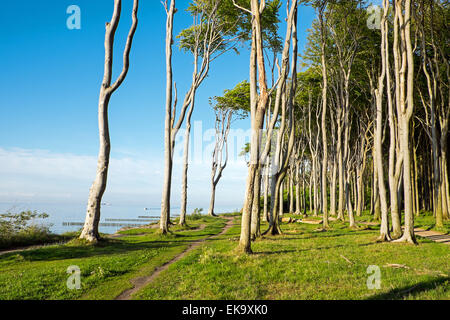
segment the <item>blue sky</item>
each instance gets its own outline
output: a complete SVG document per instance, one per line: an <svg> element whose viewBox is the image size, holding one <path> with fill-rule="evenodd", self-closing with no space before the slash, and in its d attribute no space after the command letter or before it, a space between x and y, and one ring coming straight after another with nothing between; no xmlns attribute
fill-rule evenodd
<svg viewBox="0 0 450 320"><path fill-rule="evenodd" d="M85 203L94 176L98 146L97 107L99 89L103 73L105 23L110 20L113 8L113 0L61 0L23 1L5 1L0 12L0 59L1 63L0 92L0 202L39 203ZM139 23L131 53L131 66L126 80L111 99L109 116L112 145L111 172L104 201L145 203L149 206L159 206L162 180L163 137L165 86L165 12L160 0L140 0ZM203 132L213 127L214 114L208 104L208 98L222 93L248 77L248 49L241 47L241 54L228 53L213 63L209 76L198 91L193 121L202 122ZM236 161L225 170L223 180L219 185L218 206L238 208L242 203L246 171L245 161ZM190 189L191 207L201 206L206 208L209 197L209 160L191 164ZM184 95L190 83L192 68L192 56L178 50L175 44L173 58L174 76L180 96ZM122 16L116 36L114 74L116 78L122 67L122 51L131 21L132 0L123 0ZM299 32L300 48L305 47L306 31L315 15L311 8L301 7L299 14ZM175 34L192 23L191 17L184 11L189 1L178 0L174 28ZM81 30L70 30L66 27L67 9L72 4L81 8ZM173 205L179 198L179 185L180 167L176 164L174 172ZM235 129L249 129L249 119L234 123ZM286 12L284 5L280 17L284 19ZM284 35L283 26L279 31Z"/></svg>

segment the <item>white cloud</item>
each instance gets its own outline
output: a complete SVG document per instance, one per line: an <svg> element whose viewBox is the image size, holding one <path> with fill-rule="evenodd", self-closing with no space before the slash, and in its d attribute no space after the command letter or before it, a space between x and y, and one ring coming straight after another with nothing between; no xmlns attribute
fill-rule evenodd
<svg viewBox="0 0 450 320"><path fill-rule="evenodd" d="M66 153L57 153L45 150L37 150L14 148L8 149L0 148L0 202L23 202L85 203L87 198L90 186L94 178L97 160L95 156L78 155ZM163 176L163 158L156 156L139 159L130 155L119 158L111 158L107 190L104 196L104 201L118 203L140 203L159 207ZM236 160L229 163L218 186L217 197L217 206L237 208L241 206L243 198L247 168L243 160ZM209 203L210 187L210 161L205 154L204 160L199 163L192 162L189 168L188 185L189 207L202 207L206 209ZM175 164L173 171L172 204L178 206L181 188L181 164Z"/></svg>

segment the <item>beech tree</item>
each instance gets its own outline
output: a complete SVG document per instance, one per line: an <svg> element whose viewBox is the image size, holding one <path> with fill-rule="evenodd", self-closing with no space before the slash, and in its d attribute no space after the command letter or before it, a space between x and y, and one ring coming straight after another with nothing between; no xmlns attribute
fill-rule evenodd
<svg viewBox="0 0 450 320"><path fill-rule="evenodd" d="M112 82L113 56L114 38L120 20L122 0L114 0L114 9L111 21L106 23L105 42L105 51L104 74L99 96L98 111L98 115L100 146L99 149L96 176L90 189L87 207L86 219L79 239L84 239L90 242L96 242L100 239L98 228L100 219L101 201L106 188L111 148L108 119L108 108L111 97L115 91L119 88L125 79L129 69L130 61L129 57L135 32L137 28L138 20L137 15L139 0L134 0L132 12L132 24L129 31L123 54L123 69L115 82Z"/></svg>
<svg viewBox="0 0 450 320"><path fill-rule="evenodd" d="M227 165L228 157L228 136L230 129L233 116L233 109L224 109L216 106L215 110L216 116L215 128L216 132L215 137L215 146L212 155L211 184L211 195L209 208L208 215L215 216L214 209L215 201L215 197L216 187L218 183L222 176L223 171Z"/></svg>
<svg viewBox="0 0 450 320"><path fill-rule="evenodd" d="M172 83L172 60L171 62L173 39L173 19L175 11L175 2L171 1L170 8L164 3L167 15L166 56L167 82L165 136L165 170L161 210L160 229L162 234L167 234L170 221L170 201L173 151L175 146L175 138L186 117L186 125L183 160L180 224L184 225L187 205L187 181L190 131L191 127L191 118L194 110L196 93L199 87L207 76L210 70L210 63L223 53L236 47L237 40L245 38L245 34L242 30L246 25L245 21L230 9L231 2L223 0L197 0L192 2L188 8L188 12L193 16L194 22L192 26L182 31L178 37L180 41L180 48L193 54L194 66L191 85L184 98L177 121L176 116L177 95L176 85ZM172 104L172 86L175 86L175 98Z"/></svg>
<svg viewBox="0 0 450 320"><path fill-rule="evenodd" d="M241 232L239 247L240 251L247 253L251 252L250 234L251 230L251 214L254 197L255 182L257 178L256 174L259 169L260 141L259 136L263 127L264 119L270 95L267 83L265 61L263 46L262 15L267 5L266 1L259 2L259 0L250 0L250 7L249 9L233 0L233 4L239 9L251 15L251 40L250 63L250 101L251 135L249 172L246 184L246 191L243 209ZM259 86L259 93L257 88Z"/></svg>

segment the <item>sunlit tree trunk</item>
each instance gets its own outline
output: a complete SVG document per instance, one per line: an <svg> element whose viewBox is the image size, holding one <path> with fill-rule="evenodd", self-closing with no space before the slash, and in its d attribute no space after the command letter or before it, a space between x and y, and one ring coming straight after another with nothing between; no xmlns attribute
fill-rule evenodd
<svg viewBox="0 0 450 320"><path fill-rule="evenodd" d="M255 241L256 238L261 236L260 225L260 191L261 171L259 168L256 172L254 188L254 197L252 205L251 222L251 239Z"/></svg>
<svg viewBox="0 0 450 320"><path fill-rule="evenodd" d="M186 122L186 128L184 140L183 163L182 172L182 176L181 205L179 225L185 225L185 220L187 208L187 178L189 162L189 145L190 141L191 121L191 117L194 109L195 99L195 93L194 91L192 101L187 115Z"/></svg>
<svg viewBox="0 0 450 320"><path fill-rule="evenodd" d="M269 96L267 87L261 27L260 4L258 0L251 0L252 28L252 41L250 59L250 90L251 100L250 104L251 130L252 131L251 138L250 159L249 170L246 185L246 190L243 209L239 247L239 251L246 253L251 253L251 215L254 196L254 187L256 176L256 172L259 166L260 146L259 135L263 126L263 122ZM258 82L259 86L259 96L257 92L257 67L259 76Z"/></svg>
<svg viewBox="0 0 450 320"><path fill-rule="evenodd" d="M165 7L167 15L166 26L166 94L165 126L164 145L164 175L161 205L160 230L162 234L166 234L168 231L168 224L170 217L170 202L171 190L172 168L172 163L173 159L172 154L172 122L173 124L172 115L173 83L172 60L173 30L173 22L175 11L175 0L171 0L170 7L167 7L167 3L165 3Z"/></svg>
<svg viewBox="0 0 450 320"><path fill-rule="evenodd" d="M401 93L400 104L397 108L399 122L401 127L400 143L403 160L403 179L404 199L405 221L405 229L402 237L395 241L402 242L416 243L414 231L414 216L412 208L411 170L410 152L411 152L409 143L410 137L409 129L410 121L414 108L414 99L413 95L414 89L414 63L413 50L411 40L411 0L405 0L404 8L402 8L402 2L396 1L395 14L401 30L402 47L402 56L406 56L406 67L403 63L404 68L400 71L400 91ZM406 93L405 90L405 69L406 71Z"/></svg>
<svg viewBox="0 0 450 320"><path fill-rule="evenodd" d="M388 41L387 36L387 21L388 7L385 0L383 3L384 13L381 22L381 33L382 37L381 48L381 58L382 62L381 73L378 79L378 84L375 90L376 106L376 127L374 144L375 150L375 159L377 166L378 184L381 212L381 221L379 241L391 241L389 227L388 213L385 184L384 179L382 141L383 119L382 121L383 109L383 104L384 84L386 73L386 42Z"/></svg>
<svg viewBox="0 0 450 320"><path fill-rule="evenodd" d="M270 157L268 157L268 161L264 170L265 170L264 181L264 202L263 221L269 221L268 214L268 202L269 190L269 186L270 162Z"/></svg>
<svg viewBox="0 0 450 320"><path fill-rule="evenodd" d="M90 189L85 222L81 233L80 238L92 242L97 242L100 238L98 229L100 218L101 201L106 188L111 148L108 119L108 108L110 99L112 95L120 86L125 79L129 69L129 56L134 36L138 22L137 15L139 0L134 0L132 12L132 25L128 34L123 56L123 68L117 80L112 84L113 55L114 39L121 13L121 0L114 0L114 10L111 22L106 24L105 40L104 44L105 48L104 74L99 96L98 111L99 137L99 149L96 176L94 181Z"/></svg>
<svg viewBox="0 0 450 320"><path fill-rule="evenodd" d="M301 209L300 192L300 166L299 161L296 161L295 166L295 202L296 206L295 210L295 214L298 215L301 213Z"/></svg>
<svg viewBox="0 0 450 320"><path fill-rule="evenodd" d="M293 174L294 170L292 168L288 171L290 171L289 178L289 213L294 213L294 195L293 178Z"/></svg>
<svg viewBox="0 0 450 320"><path fill-rule="evenodd" d="M323 228L325 229L329 227L328 218L328 209L327 186L327 175L328 153L327 130L326 123L328 103L327 98L328 85L327 68L327 64L325 55L326 37L325 31L326 33L325 23L323 15L323 10L325 10L325 5L319 9L319 16L321 35L321 54L322 76L322 114L321 119L322 141L322 147L323 151L322 158L322 172L321 176L322 180L322 196Z"/></svg>
<svg viewBox="0 0 450 320"><path fill-rule="evenodd" d="M400 237L402 233L397 191L398 189L403 160L399 151L398 134L398 124L394 116L393 101L391 90L391 74L389 54L388 27L388 23L386 23L386 27L384 29L386 39L385 42L385 52L386 86L388 109L388 117L390 133L388 175L389 181L390 203L392 226L392 237L396 238ZM385 4L386 8L389 9L389 0ZM397 37L397 31L394 29L394 37Z"/></svg>

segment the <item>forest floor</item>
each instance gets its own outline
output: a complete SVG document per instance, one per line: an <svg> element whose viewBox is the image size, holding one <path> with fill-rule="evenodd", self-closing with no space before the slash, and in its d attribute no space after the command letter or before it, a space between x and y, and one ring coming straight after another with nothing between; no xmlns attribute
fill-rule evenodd
<svg viewBox="0 0 450 320"><path fill-rule="evenodd" d="M133 280L150 277L158 272L152 279L126 297L134 299L404 299L450 299L450 247L418 236L419 245L374 242L378 235L378 225L362 225L357 229L348 229L348 222L331 221L331 229L321 233L319 225L298 223L282 224L283 235L263 237L252 243L253 255L243 255L235 253L240 231L240 214L229 214L218 218L206 217L194 217L188 220L189 228L173 227L169 236L160 236L157 229L144 228L122 231L120 237L107 239L94 246L74 241L64 245L47 246L36 249L5 254L0 256L0 299L114 299L124 292L134 287ZM74 265L81 269L81 290L69 290L66 284L68 279L67 268ZM380 271L380 289L369 289L367 283L371 274L368 266L377 266ZM432 215L416 218L416 226L425 229L433 228ZM232 226L221 233L228 222L224 217L234 217ZM369 221L371 216L356 217L359 222ZM268 225L263 223L260 230L265 230ZM446 230L450 230L450 224L446 223ZM309 217L313 221L321 217Z"/></svg>

